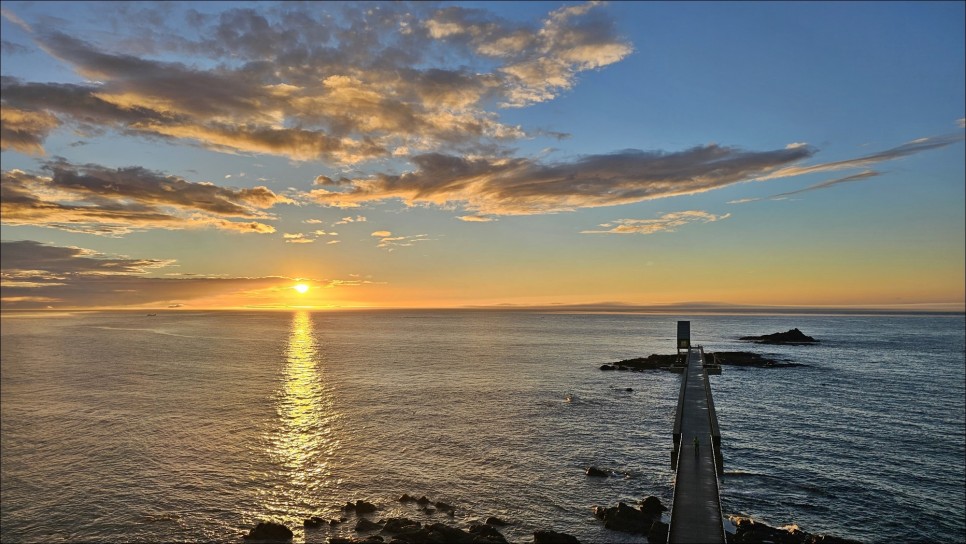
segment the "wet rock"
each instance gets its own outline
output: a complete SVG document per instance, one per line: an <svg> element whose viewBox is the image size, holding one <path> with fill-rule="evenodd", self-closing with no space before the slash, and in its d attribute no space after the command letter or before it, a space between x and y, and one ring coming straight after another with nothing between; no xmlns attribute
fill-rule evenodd
<svg viewBox="0 0 966 544"><path fill-rule="evenodd" d="M293 532L284 525L273 522L259 522L249 533L242 538L251 542L290 542L294 536Z"/></svg>
<svg viewBox="0 0 966 544"><path fill-rule="evenodd" d="M506 526L508 523L500 518L494 516L490 516L485 520L485 524L489 525L502 526Z"/></svg>
<svg viewBox="0 0 966 544"><path fill-rule="evenodd" d="M629 392L633 392L633 388L628 387L624 389L626 390L624 391Z"/></svg>
<svg viewBox="0 0 966 544"><path fill-rule="evenodd" d="M354 506L355 510L357 514L363 514L375 512L377 508L374 504L361 500L357 500Z"/></svg>
<svg viewBox="0 0 966 544"><path fill-rule="evenodd" d="M550 530L538 531L534 532L534 544L580 544L579 540L575 537L571 535Z"/></svg>
<svg viewBox="0 0 966 544"><path fill-rule="evenodd" d="M382 529L381 525L366 518L362 518L356 523L355 531L362 532Z"/></svg>
<svg viewBox="0 0 966 544"><path fill-rule="evenodd" d="M412 533L422 528L422 523L406 518L388 518L383 525L383 531L389 533Z"/></svg>
<svg viewBox="0 0 966 544"><path fill-rule="evenodd" d="M507 541L503 535L493 526L484 524L472 524L469 529L469 533L478 536L476 540L483 539L488 543L501 544L507 544Z"/></svg>
<svg viewBox="0 0 966 544"><path fill-rule="evenodd" d="M428 507L424 507L420 510L425 514L430 515L435 514L437 510L433 508Z"/></svg>
<svg viewBox="0 0 966 544"><path fill-rule="evenodd" d="M659 498L653 496L649 496L642 500L640 508L641 512L651 517L659 517L661 513L668 510L661 502Z"/></svg>
<svg viewBox="0 0 966 544"><path fill-rule="evenodd" d="M434 504L439 511L449 511L453 510L453 506L441 501L438 501L434 503Z"/></svg>
<svg viewBox="0 0 966 544"><path fill-rule="evenodd" d="M609 472L592 466L586 469L586 475L590 477L601 477L605 478L609 476Z"/></svg>
<svg viewBox="0 0 966 544"><path fill-rule="evenodd" d="M669 528L668 524L663 523L659 521L652 522L652 524L647 534L648 542L659 543L667 542Z"/></svg>
<svg viewBox="0 0 966 544"><path fill-rule="evenodd" d="M420 498L415 501L415 502L421 506L425 506L431 503L431 501L425 496L421 496Z"/></svg>
<svg viewBox="0 0 966 544"><path fill-rule="evenodd" d="M617 507L604 508L596 507L594 511L595 516L604 521L604 527L608 529L623 532L646 535L650 530L652 525L655 520L655 516L647 514L624 503L620 502ZM656 514L659 518L660 513Z"/></svg>
<svg viewBox="0 0 966 544"><path fill-rule="evenodd" d="M454 527L450 527L440 523L435 523L426 527L427 531L427 542L446 544L474 544L476 539L475 535Z"/></svg>
<svg viewBox="0 0 966 544"><path fill-rule="evenodd" d="M416 502L417 499L405 493L398 499L398 502L404 502L402 503L412 502Z"/></svg>
<svg viewBox="0 0 966 544"><path fill-rule="evenodd" d="M303 521L303 527L307 529L314 529L319 527L324 524L328 523L326 519L316 516L310 518Z"/></svg>
<svg viewBox="0 0 966 544"><path fill-rule="evenodd" d="M616 370L616 367L608 364L604 364L600 366L600 370L605 371L611 371Z"/></svg>

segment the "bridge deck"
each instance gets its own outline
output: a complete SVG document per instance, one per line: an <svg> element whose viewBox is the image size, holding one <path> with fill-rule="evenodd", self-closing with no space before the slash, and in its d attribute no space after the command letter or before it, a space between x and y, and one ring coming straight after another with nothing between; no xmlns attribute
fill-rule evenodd
<svg viewBox="0 0 966 544"><path fill-rule="evenodd" d="M702 363L702 352L697 349L691 349L688 355L687 384L682 389L684 398L679 398L679 403L684 403L681 415L681 435L668 540L672 544L725 542L720 504L718 484L711 434L711 425L705 382L708 378ZM696 453L693 443L695 436L700 441Z"/></svg>

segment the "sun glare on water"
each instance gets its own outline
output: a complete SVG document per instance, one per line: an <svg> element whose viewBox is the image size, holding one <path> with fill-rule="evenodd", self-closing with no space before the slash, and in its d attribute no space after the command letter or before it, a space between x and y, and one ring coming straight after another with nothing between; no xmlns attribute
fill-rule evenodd
<svg viewBox="0 0 966 544"><path fill-rule="evenodd" d="M309 285L302 283L301 283L294 285L292 288L298 292L298 293L302 294L306 293L309 289Z"/></svg>

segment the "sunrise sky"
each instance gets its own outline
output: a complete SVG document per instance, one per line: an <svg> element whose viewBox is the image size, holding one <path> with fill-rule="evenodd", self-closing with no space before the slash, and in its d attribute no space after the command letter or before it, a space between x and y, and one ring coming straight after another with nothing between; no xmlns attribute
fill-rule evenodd
<svg viewBox="0 0 966 544"><path fill-rule="evenodd" d="M963 310L966 269L964 118L966 67L963 2L652 3L468 2L424 3L104 3L2 2L2 309L138 308L433 307L616 304L648 306L687 303Z"/></svg>

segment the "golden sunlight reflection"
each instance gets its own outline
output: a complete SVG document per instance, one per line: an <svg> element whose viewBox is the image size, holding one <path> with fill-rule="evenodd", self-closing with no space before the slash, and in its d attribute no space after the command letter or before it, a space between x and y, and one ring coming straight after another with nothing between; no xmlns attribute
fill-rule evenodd
<svg viewBox="0 0 966 544"><path fill-rule="evenodd" d="M310 288L308 284L300 283L293 286L294 291L295 290L301 294L305 294Z"/></svg>
<svg viewBox="0 0 966 544"><path fill-rule="evenodd" d="M271 489L266 491L263 504L265 510L281 519L297 519L317 505L321 492L330 482L331 469L330 464L339 442L334 425L338 418L334 412L322 365L322 356L314 334L312 316L308 311L298 311L293 314L286 352L286 362L281 385L275 396L277 419L268 439L269 455L275 465Z"/></svg>

